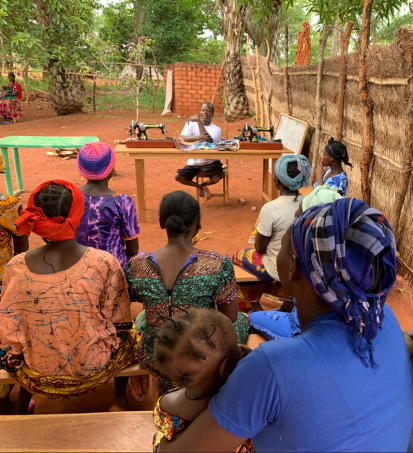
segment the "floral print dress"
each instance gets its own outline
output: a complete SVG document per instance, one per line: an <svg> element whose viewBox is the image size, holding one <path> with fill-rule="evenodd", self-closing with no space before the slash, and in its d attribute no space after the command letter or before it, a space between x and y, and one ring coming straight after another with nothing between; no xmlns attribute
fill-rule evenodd
<svg viewBox="0 0 413 453"><path fill-rule="evenodd" d="M326 173L323 178L323 183L329 185L331 188L342 192L342 197L346 197L348 189L348 178L346 173L344 172L340 173L340 174L333 177L329 177L330 172L331 174L331 169L329 169ZM314 183L313 188L315 188L318 186L318 182Z"/></svg>

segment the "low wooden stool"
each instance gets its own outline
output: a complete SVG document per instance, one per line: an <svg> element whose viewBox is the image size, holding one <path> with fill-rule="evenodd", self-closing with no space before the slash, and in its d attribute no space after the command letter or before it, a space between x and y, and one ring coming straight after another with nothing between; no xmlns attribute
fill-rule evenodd
<svg viewBox="0 0 413 453"><path fill-rule="evenodd" d="M228 198L229 200L229 170L228 166L223 166L223 172L224 174L222 179L223 185L223 193L219 194L212 194L212 197L222 197L224 205L226 204L226 199ZM208 179L207 173L202 171L197 174L196 179L196 183L199 184L205 179ZM197 199L199 203L199 192L198 188L196 193Z"/></svg>

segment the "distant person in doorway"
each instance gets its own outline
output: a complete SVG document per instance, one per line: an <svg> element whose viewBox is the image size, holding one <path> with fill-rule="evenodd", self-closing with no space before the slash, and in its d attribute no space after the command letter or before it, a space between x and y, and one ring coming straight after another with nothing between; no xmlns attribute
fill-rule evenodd
<svg viewBox="0 0 413 453"><path fill-rule="evenodd" d="M343 163L351 168L354 166L349 161L349 157L347 147L342 143L333 139L335 138L330 138L325 148L319 165L316 169L317 182L314 184L313 188L326 184L337 191L342 197L346 197L348 188L348 178L346 173L342 166Z"/></svg>
<svg viewBox="0 0 413 453"><path fill-rule="evenodd" d="M212 197L210 190L207 186L216 184L223 178L223 168L220 160L198 159L189 159L187 165L183 168L178 170L175 179L182 184L198 188L200 196L208 200ZM220 140L221 136L221 129L211 122L214 115L214 106L210 103L204 103L201 107L200 117L196 116L191 116L188 120L181 134L181 138L187 142L194 142L202 140L209 142L216 142ZM209 179L200 184L192 181L200 171L206 172Z"/></svg>
<svg viewBox="0 0 413 453"><path fill-rule="evenodd" d="M22 88L20 83L16 81L14 72L10 72L8 75L9 81L8 85L2 87L6 94L1 100L0 105L0 115L3 115L4 120L2 124L10 124L10 119L16 119L22 116L22 110L21 112L20 102L22 99Z"/></svg>

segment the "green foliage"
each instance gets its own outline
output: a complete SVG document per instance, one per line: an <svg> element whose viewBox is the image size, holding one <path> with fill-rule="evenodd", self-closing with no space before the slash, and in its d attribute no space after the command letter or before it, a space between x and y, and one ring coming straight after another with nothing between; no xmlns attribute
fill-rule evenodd
<svg viewBox="0 0 413 453"><path fill-rule="evenodd" d="M11 9L3 0L0 0L0 17L1 23L0 36L7 54L11 51L18 55L38 58L42 64L46 64L51 60L57 61L67 68L81 66L82 60L92 57L93 52L85 41L85 35L91 28L94 10L97 6L96 0L13 0Z"/></svg>
<svg viewBox="0 0 413 453"><path fill-rule="evenodd" d="M393 20L387 21L387 20L379 22L377 26L372 31L372 37L373 41L379 43L386 44L394 40L394 37L398 27L403 26L408 26L413 27L413 13L403 15L397 14Z"/></svg>
<svg viewBox="0 0 413 453"><path fill-rule="evenodd" d="M224 58L225 52L225 43L222 39L204 38L199 38L200 46L196 49L191 51L188 55L188 61L193 63L208 64L221 64Z"/></svg>

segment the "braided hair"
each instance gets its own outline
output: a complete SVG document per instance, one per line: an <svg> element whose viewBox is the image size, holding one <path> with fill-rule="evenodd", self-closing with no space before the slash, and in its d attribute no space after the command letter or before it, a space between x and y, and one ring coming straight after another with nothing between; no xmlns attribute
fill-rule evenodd
<svg viewBox="0 0 413 453"><path fill-rule="evenodd" d="M228 333L223 322L224 316L218 310L204 308L206 309L192 309L187 312L178 315L173 318L159 317L165 321L161 326L158 332L151 335L155 339L154 350L154 359L149 362L158 362L163 366L171 364L175 357L178 347L181 346L178 353L179 359L186 359L193 363L198 363L201 368L203 364L209 354L219 354L223 356L227 353L227 343ZM181 388L186 387L191 381L190 376L178 373L176 384Z"/></svg>
<svg viewBox="0 0 413 453"><path fill-rule="evenodd" d="M298 167L298 163L293 161L291 162L289 162L287 166L287 175L292 179L296 178L300 173L300 171ZM294 201L297 201L298 195L299 197L299 192L295 190L296 196Z"/></svg>
<svg viewBox="0 0 413 453"><path fill-rule="evenodd" d="M159 220L164 223L168 233L174 236L185 235L189 234L189 229L200 216L200 206L197 200L186 192L180 191L174 191L164 196L160 204L159 213Z"/></svg>
<svg viewBox="0 0 413 453"><path fill-rule="evenodd" d="M343 143L339 141L335 141L334 137L329 139L328 143L325 148L325 152L332 158L340 162L342 162L346 165L352 168L353 166L349 161L349 157L348 153L347 148Z"/></svg>
<svg viewBox="0 0 413 453"><path fill-rule="evenodd" d="M55 183L52 183L45 187L35 195L34 202L35 206L41 208L44 214L49 218L59 217L68 218L73 199L71 191L62 186Z"/></svg>

